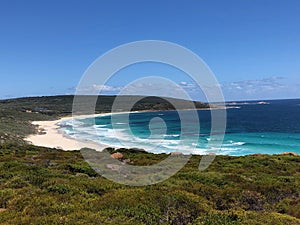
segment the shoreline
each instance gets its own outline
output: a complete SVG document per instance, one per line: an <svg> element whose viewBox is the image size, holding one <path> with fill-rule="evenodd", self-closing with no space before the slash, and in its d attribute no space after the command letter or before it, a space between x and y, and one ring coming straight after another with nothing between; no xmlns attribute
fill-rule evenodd
<svg viewBox="0 0 300 225"><path fill-rule="evenodd" d="M38 133L29 135L23 139L27 142L33 145L43 147L60 149L66 151L79 150L83 148L87 148L94 149L98 151L102 151L103 149L109 147L113 146L103 144L99 142L95 142L88 140L75 139L67 135L63 130L59 130L59 128L63 127L58 124L68 120L73 121L71 120L85 118L90 118L102 116L106 116L114 114L123 114L129 112L116 112L112 113L110 112L108 113L95 114L85 115L81 115L69 116L63 117L59 119L50 121L32 121L31 123L37 127ZM279 153L270 154L273 155L289 155L300 156L296 152L290 151L283 151ZM133 111L129 113L137 113L148 112L150 111ZM253 155L260 154L265 155L262 153L248 154Z"/></svg>
<svg viewBox="0 0 300 225"><path fill-rule="evenodd" d="M32 134L27 136L23 140L36 146L52 148L60 149L66 151L79 150L85 147L88 148L99 150L110 146L86 140L82 140L74 139L65 135L63 131L57 130L61 127L58 124L64 121L69 120L84 118L90 118L109 115L116 114L123 114L128 112L111 112L107 113L103 113L97 114L69 116L63 117L57 120L45 121L32 121L31 124L35 125L40 132L36 134ZM158 111L146 110L144 111L132 111L128 113L156 112ZM201 109L196 110L210 110L221 109L219 108L205 108ZM166 111L172 111L170 110L163 110Z"/></svg>
<svg viewBox="0 0 300 225"><path fill-rule="evenodd" d="M90 148L95 150L100 151L107 147L111 147L112 146L102 144L100 143L87 140L80 140L76 139L66 136L64 132L59 130L60 126L58 124L64 121L69 120L86 118L90 118L102 116L121 114L127 113L129 112L110 112L108 113L100 113L96 114L84 115L66 116L56 120L44 121L33 121L30 123L36 126L39 132L35 134L31 134L24 138L23 140L33 145L42 147L53 148L69 151L79 150L83 148ZM145 112L147 111L132 111L128 113L136 113Z"/></svg>
<svg viewBox="0 0 300 225"><path fill-rule="evenodd" d="M103 114L83 115L73 116L69 116L63 117L57 120L45 121L33 121L30 123L38 127L37 129L44 133L31 134L24 138L25 141L33 145L42 147L53 148L59 149L67 151L78 150L82 149L84 147L99 150L100 144L91 141L87 141L75 139L66 136L63 131L59 130L60 126L58 124L64 121L69 120L84 118L96 117L101 116L109 115L112 113L101 113ZM101 147L110 147L104 145Z"/></svg>

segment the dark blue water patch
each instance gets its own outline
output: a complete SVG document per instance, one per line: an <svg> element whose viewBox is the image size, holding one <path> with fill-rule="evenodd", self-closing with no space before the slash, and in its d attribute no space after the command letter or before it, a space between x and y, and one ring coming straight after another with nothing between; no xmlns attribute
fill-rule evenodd
<svg viewBox="0 0 300 225"><path fill-rule="evenodd" d="M270 104L266 105L244 105L239 109L231 109L227 110L227 132L269 132L292 133L300 133L300 100L287 100L283 101L281 100L279 101L270 101Z"/></svg>

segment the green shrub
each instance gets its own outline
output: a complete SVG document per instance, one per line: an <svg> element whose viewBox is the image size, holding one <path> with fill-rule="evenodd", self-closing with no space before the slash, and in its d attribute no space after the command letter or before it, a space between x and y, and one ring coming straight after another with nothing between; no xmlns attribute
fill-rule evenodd
<svg viewBox="0 0 300 225"><path fill-rule="evenodd" d="M13 198L16 193L15 192L13 189L3 189L5 190L0 190L0 208L7 208L8 201Z"/></svg>
<svg viewBox="0 0 300 225"><path fill-rule="evenodd" d="M47 189L50 193L51 192L62 194L70 193L72 190L68 185L62 184L53 184L55 185L51 185L47 187Z"/></svg>

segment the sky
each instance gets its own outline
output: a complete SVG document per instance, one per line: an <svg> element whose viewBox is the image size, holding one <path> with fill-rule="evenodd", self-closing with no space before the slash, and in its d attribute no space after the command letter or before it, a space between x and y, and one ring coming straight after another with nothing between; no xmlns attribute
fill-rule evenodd
<svg viewBox="0 0 300 225"><path fill-rule="evenodd" d="M136 41L147 40L161 40L176 43L189 49L203 59L216 76L226 100L231 101L246 100L300 98L300 0L215 0L161 1L155 0L147 1L119 0L101 1L103 0L71 1L60 0L42 1L0 0L0 99L29 96L73 94L86 69L100 56L117 46ZM194 100L202 100L203 96L189 76L173 68L155 63L146 63L125 68L116 74L103 86L102 94L117 94L129 83L144 76L160 75L173 81L185 90ZM145 87L155 93L155 86Z"/></svg>

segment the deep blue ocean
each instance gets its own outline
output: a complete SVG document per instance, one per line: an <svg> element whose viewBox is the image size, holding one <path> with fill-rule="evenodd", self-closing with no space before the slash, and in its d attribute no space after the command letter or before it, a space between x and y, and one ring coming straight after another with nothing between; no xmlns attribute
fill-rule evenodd
<svg viewBox="0 0 300 225"><path fill-rule="evenodd" d="M129 130L128 123L123 122L126 115L120 114L114 116L112 125L111 116L108 115L95 118L77 119L73 125L70 120L61 125L63 130L71 137L94 141L116 147L122 147L141 148L154 153L167 153L177 151L181 151L185 153L202 154L207 153L207 142L215 137L210 135L211 123L211 112L208 110L197 110L200 122L200 134L189 133L188 130L183 134L181 130L181 123L178 112L174 111L129 113ZM278 100L266 101L267 104L260 104L256 101L240 102L228 105L227 114L227 125L225 137L221 148L215 154L232 155L236 156L261 153L264 154L278 154L284 152L294 152L300 154L300 99L296 100ZM185 135L185 138L190 136L192 141L177 149L181 135ZM156 135L152 135L150 140L151 132L149 128L149 121L158 116L161 120L152 120L151 127L152 131L156 129ZM162 120L165 122L166 126L165 133L160 134ZM190 114L188 110L183 113ZM192 122L190 126L196 126Z"/></svg>

